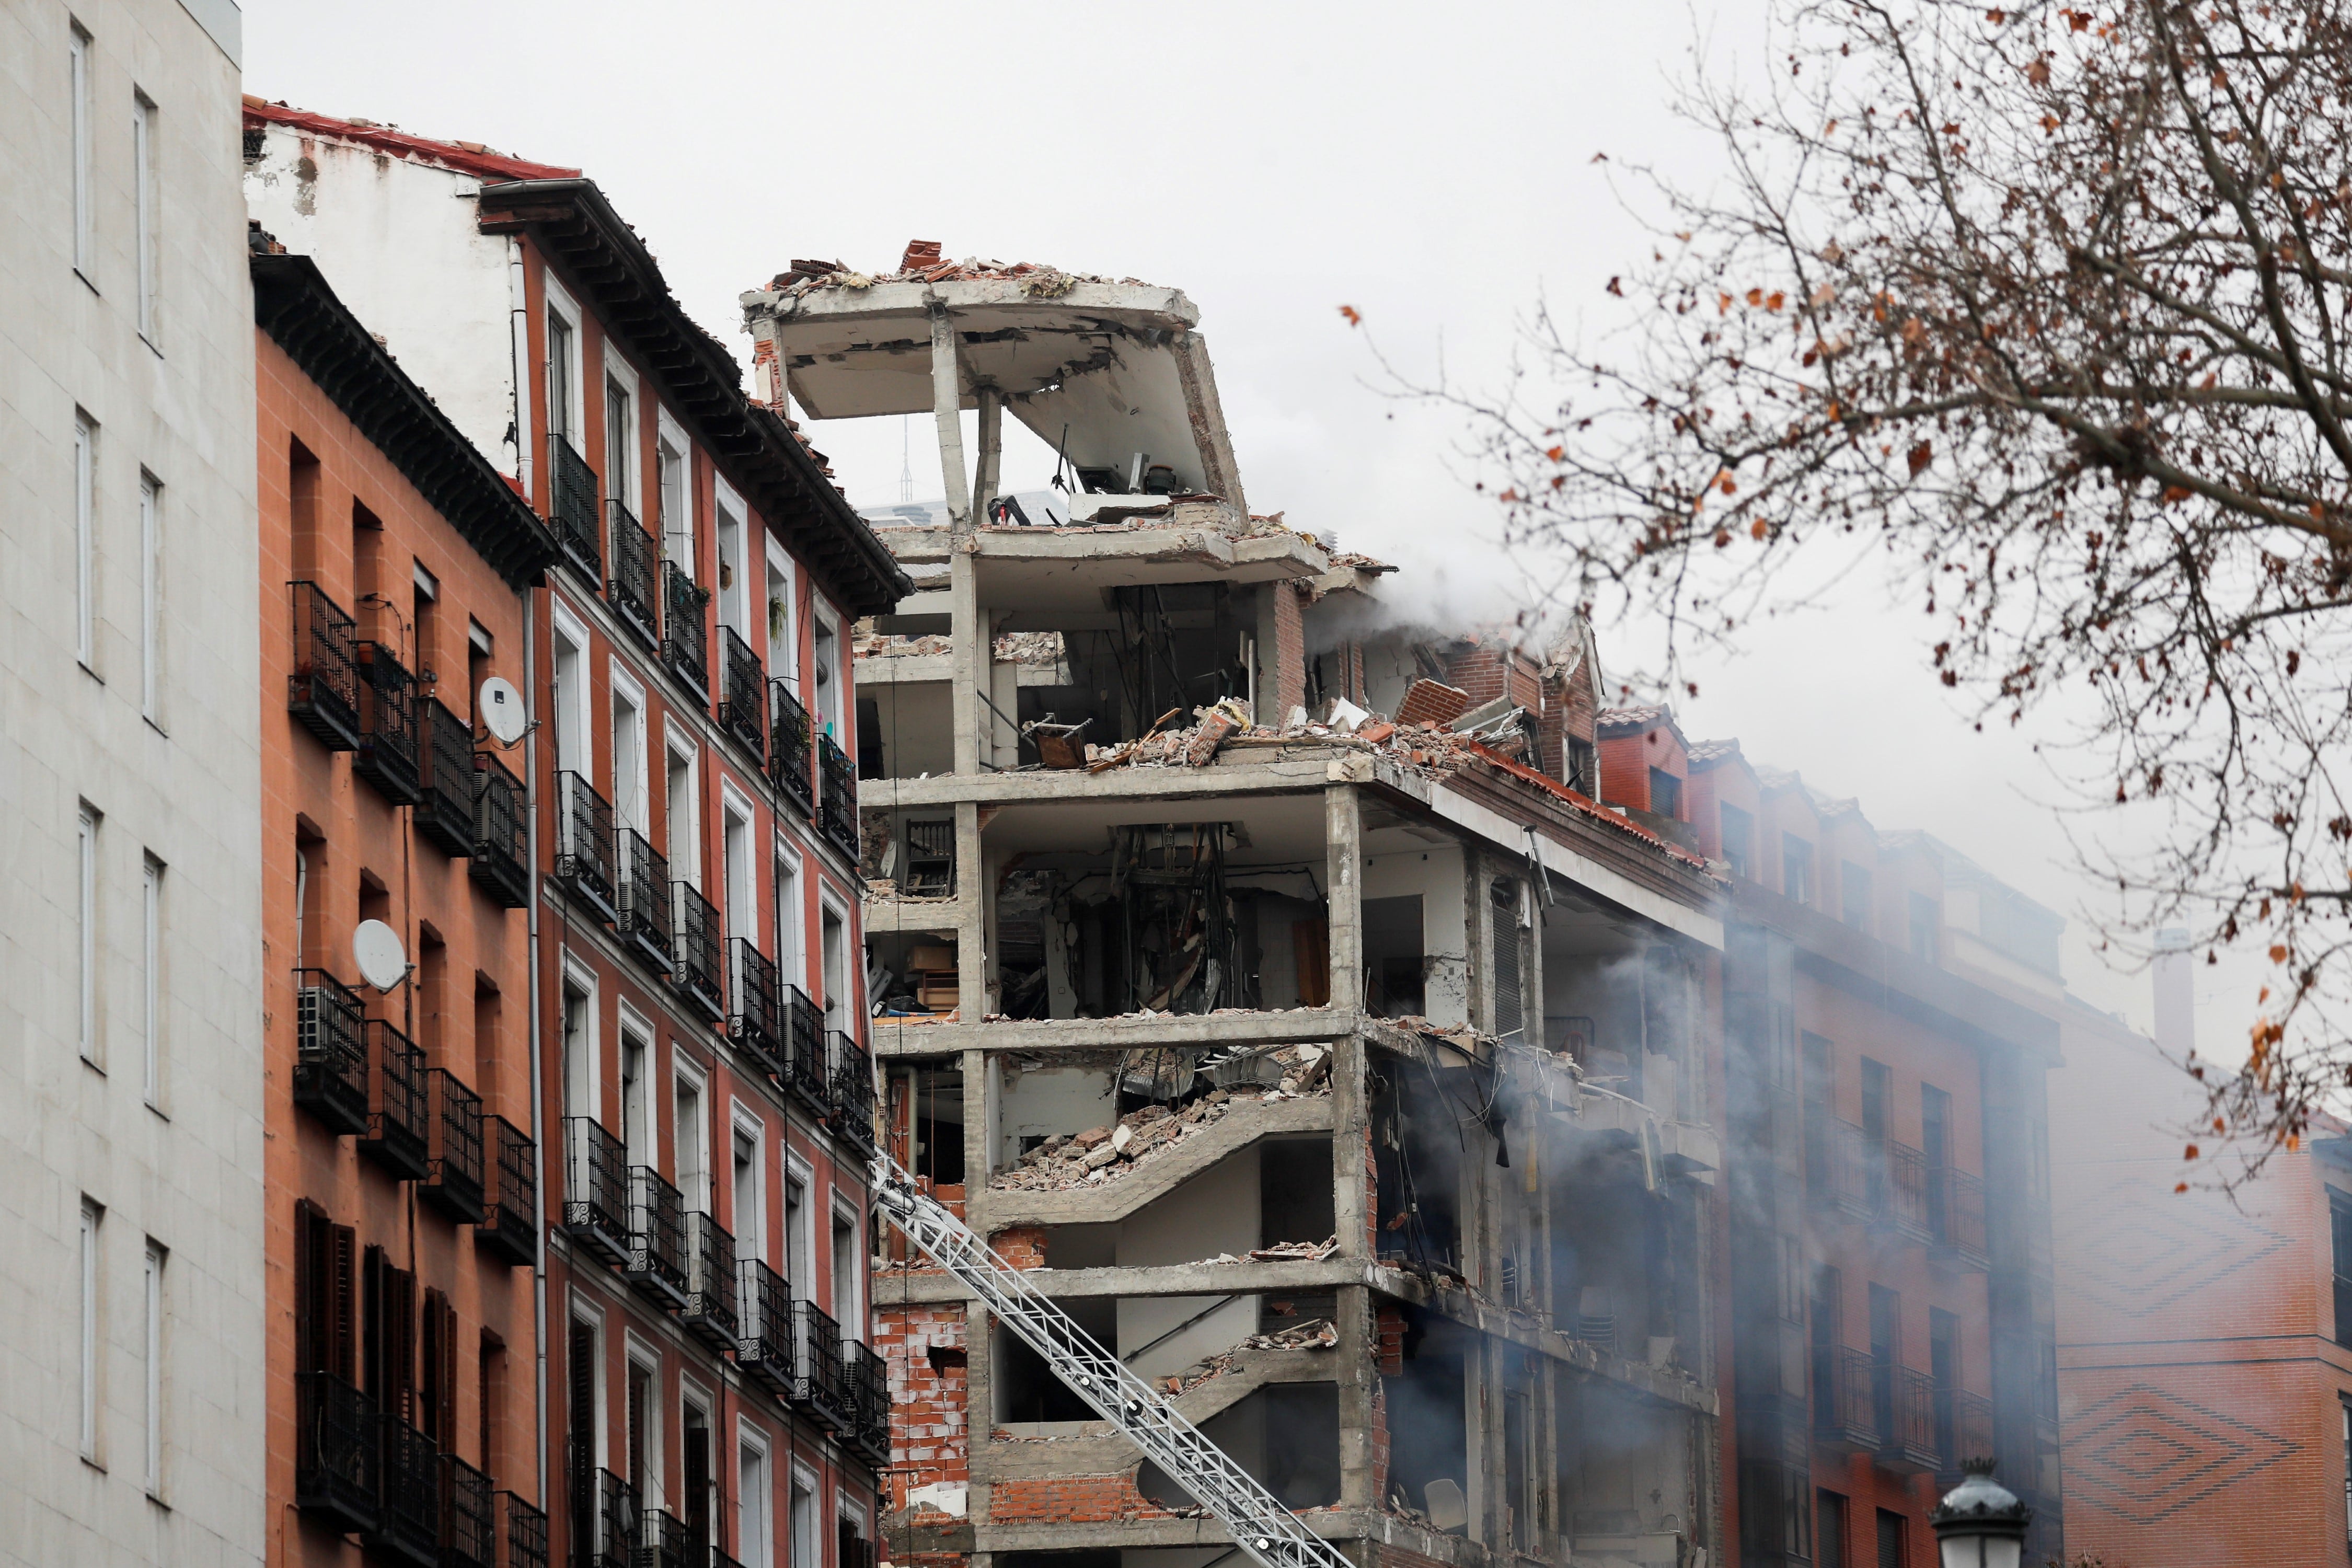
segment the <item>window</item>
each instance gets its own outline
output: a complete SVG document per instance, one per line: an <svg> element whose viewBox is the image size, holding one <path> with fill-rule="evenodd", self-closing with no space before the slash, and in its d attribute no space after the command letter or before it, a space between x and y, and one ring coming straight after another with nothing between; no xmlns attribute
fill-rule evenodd
<svg viewBox="0 0 2352 1568"><path fill-rule="evenodd" d="M568 1407L566 1414L574 1446L573 1462L580 1479L593 1479L584 1473L603 1465L608 1449L600 1396L604 1385L599 1327L595 1322L576 1315L569 1321L567 1343Z"/></svg>
<svg viewBox="0 0 2352 1568"><path fill-rule="evenodd" d="M99 942L99 845L100 814L85 804L80 810L79 827L78 933L78 1041L81 1058L94 1066L102 1066L98 964Z"/></svg>
<svg viewBox="0 0 2352 1568"><path fill-rule="evenodd" d="M722 489L719 499L717 528L719 563L718 595L719 625L749 639L744 604L747 585L744 581L743 544L745 531L740 504Z"/></svg>
<svg viewBox="0 0 2352 1568"><path fill-rule="evenodd" d="M815 1477L796 1468L793 1473L790 1506L791 1551L793 1568L812 1567L821 1562L817 1539Z"/></svg>
<svg viewBox="0 0 2352 1568"><path fill-rule="evenodd" d="M1597 770L1597 749L1592 742L1572 736L1568 738L1565 750L1565 781L1570 788L1590 796L1597 796L1599 792Z"/></svg>
<svg viewBox="0 0 2352 1568"><path fill-rule="evenodd" d="M1832 1178L1832 1141L1834 1131L1834 1086L1832 1044L1824 1037L1807 1032L1802 1035L1801 1093L1803 1098L1807 1180L1817 1196L1826 1196Z"/></svg>
<svg viewBox="0 0 2352 1568"><path fill-rule="evenodd" d="M774 1562L771 1529L771 1488L766 1450L747 1434L739 1446L738 1469L739 1522L739 1550L744 1568L771 1568ZM792 1558L793 1568L800 1568L805 1561L799 1556L796 1539Z"/></svg>
<svg viewBox="0 0 2352 1568"><path fill-rule="evenodd" d="M162 1108L163 1008L163 886L164 868L162 862L152 855L145 857L142 889L142 1037L143 1092L147 1105Z"/></svg>
<svg viewBox="0 0 2352 1568"><path fill-rule="evenodd" d="M100 1236L103 1209L86 1196L81 1206L79 1242L79 1442L81 1457L93 1463L100 1463Z"/></svg>
<svg viewBox="0 0 2352 1568"><path fill-rule="evenodd" d="M162 666L162 511L161 486L151 475L142 474L140 494L142 713L150 721L161 724Z"/></svg>
<svg viewBox="0 0 2352 1568"><path fill-rule="evenodd" d="M1955 1453L1959 1440L1956 1395L1960 1381L1959 1317L1942 1309L1929 1309L1930 1377L1932 1385L1931 1408L1936 1450L1946 1457L1946 1469L1970 1457Z"/></svg>
<svg viewBox="0 0 2352 1568"><path fill-rule="evenodd" d="M2331 1222L2336 1343L2352 1348L2352 1195L2332 1189L2328 1194Z"/></svg>
<svg viewBox="0 0 2352 1568"><path fill-rule="evenodd" d="M1917 892L1908 894L1908 936L1909 949L1913 955L1927 963L1937 963L1937 929L1940 921L1936 900Z"/></svg>
<svg viewBox="0 0 2352 1568"><path fill-rule="evenodd" d="M1906 1568L1906 1521L1902 1515L1881 1508L1876 1513L1876 1555L1877 1568Z"/></svg>
<svg viewBox="0 0 2352 1568"><path fill-rule="evenodd" d="M821 605L816 610L813 653L814 708L818 729L824 734L839 742L840 695L839 641L832 611Z"/></svg>
<svg viewBox="0 0 2352 1568"><path fill-rule="evenodd" d="M91 96L94 44L90 35L76 23L70 25L69 64L73 265L84 280L95 288Z"/></svg>
<svg viewBox="0 0 2352 1568"><path fill-rule="evenodd" d="M1752 859L1753 848L1753 820L1748 813L1738 807L1727 805L1720 808L1721 854L1734 877L1748 880L1755 880Z"/></svg>
<svg viewBox="0 0 2352 1568"><path fill-rule="evenodd" d="M758 941L756 876L753 864L753 834L748 808L729 790L722 804L723 887L721 891L728 935L745 939L756 949Z"/></svg>
<svg viewBox="0 0 2352 1568"><path fill-rule="evenodd" d="M674 1087L674 1156L677 1184L680 1191L685 1209L709 1213L714 1206L709 1198L707 1144L700 1080L681 1071Z"/></svg>
<svg viewBox="0 0 2352 1568"><path fill-rule="evenodd" d="M2339 1413L2343 1439L2345 1495L2347 1523L2347 1537L2352 1537L2352 1404L2339 1404Z"/></svg>
<svg viewBox="0 0 2352 1568"><path fill-rule="evenodd" d="M772 539L766 557L766 594L767 656L771 673L774 678L789 680L796 679L798 668L797 601L791 560Z"/></svg>
<svg viewBox="0 0 2352 1568"><path fill-rule="evenodd" d="M616 666L613 670L612 721L613 796L615 818L620 825L644 835L649 824L646 794L646 721L642 696Z"/></svg>
<svg viewBox="0 0 2352 1568"><path fill-rule="evenodd" d="M574 436L572 411L574 382L575 334L574 326L551 305L547 318L549 424L550 436L571 441Z"/></svg>
<svg viewBox="0 0 2352 1568"><path fill-rule="evenodd" d="M597 1114L596 1081L598 1073L594 993L568 973L562 984L562 1013L564 1100L564 1112L567 1116L593 1119Z"/></svg>
<svg viewBox="0 0 2352 1568"><path fill-rule="evenodd" d="M814 1271L810 1247L807 1182L798 1171L787 1174L785 1181L784 1245L787 1279L794 1300L814 1298Z"/></svg>
<svg viewBox="0 0 2352 1568"><path fill-rule="evenodd" d="M657 1153L651 1140L646 1101L646 1067L647 1045L625 1018L621 1051L621 1136L627 1165L657 1166Z"/></svg>
<svg viewBox="0 0 2352 1568"><path fill-rule="evenodd" d="M633 400L629 389L617 379L608 374L605 384L604 452L606 469L606 494L625 503L633 497L632 484L635 430Z"/></svg>
<svg viewBox="0 0 2352 1568"><path fill-rule="evenodd" d="M1843 923L1865 932L1871 929L1872 875L1869 870L1852 861L1841 861L1841 918Z"/></svg>
<svg viewBox="0 0 2352 1568"><path fill-rule="evenodd" d="M860 1300L856 1220L854 1214L836 1208L833 1219L831 1267L833 1289L832 1311L845 1341L864 1339L864 1324Z"/></svg>
<svg viewBox="0 0 2352 1568"><path fill-rule="evenodd" d="M624 1476L643 1508L649 1510L657 1506L658 1466L656 1449L660 1425L657 1398L659 1366L641 1358L633 1351L628 1358L625 1391Z"/></svg>
<svg viewBox="0 0 2352 1568"><path fill-rule="evenodd" d="M1816 1568L1846 1568L1845 1531L1847 1501L1843 1496L1826 1490L1817 1492L1816 1522Z"/></svg>
<svg viewBox="0 0 2352 1568"><path fill-rule="evenodd" d="M142 92L135 92L131 123L133 159L138 329L141 335L152 348L157 337L156 307L158 264L156 155L156 105Z"/></svg>
<svg viewBox="0 0 2352 1568"><path fill-rule="evenodd" d="M843 915L828 903L823 910L821 931L822 999L825 1026L828 1029L842 1030L848 1026L850 997L845 961L845 924Z"/></svg>
<svg viewBox="0 0 2352 1568"><path fill-rule="evenodd" d="M757 1130L739 1126L734 1129L731 1141L731 1217L738 1257L764 1261L766 1257L766 1233L764 1220L764 1185L760 1160L760 1139Z"/></svg>
<svg viewBox="0 0 2352 1568"><path fill-rule="evenodd" d="M701 857L698 846L698 820L695 752L689 747L681 749L674 743L667 752L665 848L673 879L701 889Z"/></svg>
<svg viewBox="0 0 2352 1568"><path fill-rule="evenodd" d="M96 425L87 415L77 410L75 432L75 503L76 642L78 658L83 666L96 674L95 542L95 465Z"/></svg>
<svg viewBox="0 0 2352 1568"><path fill-rule="evenodd" d="M665 559L677 563L690 580L696 576L690 501L688 489L688 473L684 440L664 420L656 446L658 525L664 542Z"/></svg>
<svg viewBox="0 0 2352 1568"><path fill-rule="evenodd" d="M785 852L780 838L773 869L775 910L774 957L782 978L805 992L807 984L802 936L805 915L798 861Z"/></svg>
<svg viewBox="0 0 2352 1568"><path fill-rule="evenodd" d="M1805 905L1813 902L1813 848L1811 843L1784 833L1782 847L1782 893L1790 900Z"/></svg>
<svg viewBox="0 0 2352 1568"><path fill-rule="evenodd" d="M552 674L556 763L557 769L593 777L593 758L588 751L589 694L584 650L585 631L576 632L559 616L555 623Z"/></svg>
<svg viewBox="0 0 2352 1568"><path fill-rule="evenodd" d="M149 1495L159 1499L163 1496L164 1355L164 1271L166 1248L151 1238L146 1245L144 1284L144 1485Z"/></svg>
<svg viewBox="0 0 2352 1568"><path fill-rule="evenodd" d="M718 1518L709 1410L706 1402L689 1394L681 1399L681 1465L683 1491L680 1512L689 1542L705 1542L724 1539L715 1535L712 1529Z"/></svg>
<svg viewBox="0 0 2352 1568"><path fill-rule="evenodd" d="M1681 815L1683 780L1666 770L1653 766L1649 770L1649 808L1654 814L1669 818L1679 818Z"/></svg>

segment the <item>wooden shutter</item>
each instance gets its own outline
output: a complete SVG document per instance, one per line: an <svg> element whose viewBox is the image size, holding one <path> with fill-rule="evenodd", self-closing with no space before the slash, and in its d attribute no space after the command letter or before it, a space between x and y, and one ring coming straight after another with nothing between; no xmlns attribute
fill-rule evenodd
<svg viewBox="0 0 2352 1568"><path fill-rule="evenodd" d="M327 1289L328 1369L347 1383L355 1382L358 1318L355 1274L357 1246L354 1227L347 1226L330 1226L325 1232L329 1254Z"/></svg>
<svg viewBox="0 0 2352 1568"><path fill-rule="evenodd" d="M415 1405L416 1374L416 1299L415 1276L409 1271L387 1268L385 1271L387 1309L393 1316L387 1339L388 1353L387 1377L392 1394L386 1408L414 1424L416 1418Z"/></svg>
<svg viewBox="0 0 2352 1568"><path fill-rule="evenodd" d="M566 1415L572 1492L572 1532L575 1556L583 1561L593 1549L592 1542L595 1503L594 1444L593 1433L596 1338L593 1326L575 1319L569 1321L568 1366L569 1397Z"/></svg>
<svg viewBox="0 0 2352 1568"><path fill-rule="evenodd" d="M1297 1002L1302 1006L1318 1007L1329 1005L1329 941L1328 921L1321 920L1293 921L1292 934Z"/></svg>
<svg viewBox="0 0 2352 1568"><path fill-rule="evenodd" d="M685 1519L690 1541L706 1544L711 1540L709 1506L710 1477L709 1429L702 1426L687 1426L683 1432L683 1469L685 1483Z"/></svg>
<svg viewBox="0 0 2352 1568"><path fill-rule="evenodd" d="M359 1284L359 1303L363 1318L360 1333L361 1388L383 1408L389 1394L385 1341L388 1328L388 1314L384 1299L384 1276L389 1267L383 1248L370 1244L362 1253Z"/></svg>
<svg viewBox="0 0 2352 1568"><path fill-rule="evenodd" d="M420 1344L418 1420L419 1428L444 1448L456 1448L457 1326L455 1310L443 1291L428 1289L425 1293Z"/></svg>
<svg viewBox="0 0 2352 1568"><path fill-rule="evenodd" d="M332 1310L330 1284L331 1261L330 1221L321 1208L306 1199L298 1201L295 1218L294 1310L296 1369L299 1373L329 1370L331 1349L330 1317Z"/></svg>

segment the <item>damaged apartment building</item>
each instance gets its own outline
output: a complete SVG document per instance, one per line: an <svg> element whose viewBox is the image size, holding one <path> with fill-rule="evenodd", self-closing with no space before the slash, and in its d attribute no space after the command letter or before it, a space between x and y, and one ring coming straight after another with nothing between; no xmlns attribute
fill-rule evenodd
<svg viewBox="0 0 2352 1568"><path fill-rule="evenodd" d="M1505 644L1391 630L1389 569L1249 510L1192 303L1174 289L1024 266L947 262L919 243L888 277L804 261L745 299L761 397L814 418L932 415L947 503L876 519L915 592L858 629L854 664L868 969L887 1146L913 1174L1328 1540L1361 1563L1722 1563L1730 1437L1719 1405L1728 1254L1720 1190L1722 880L1675 815L1597 805L1597 658L1581 631L1539 658ZM1208 1568L1234 1552L1220 1526L941 1271L893 1238L873 1295L895 1411L887 1537L893 1562L1012 1568ZM1007 496L1000 479L1008 416L1057 453L1059 489Z"/></svg>

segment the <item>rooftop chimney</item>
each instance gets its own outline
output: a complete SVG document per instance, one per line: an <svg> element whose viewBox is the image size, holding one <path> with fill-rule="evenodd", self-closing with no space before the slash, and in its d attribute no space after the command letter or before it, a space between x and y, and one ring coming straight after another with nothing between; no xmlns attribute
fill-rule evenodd
<svg viewBox="0 0 2352 1568"><path fill-rule="evenodd" d="M2152 965L2155 1039L2160 1048L2176 1057L2185 1057L2195 1048L2193 976L2194 955L2189 950L2189 932L2177 929L2159 931Z"/></svg>

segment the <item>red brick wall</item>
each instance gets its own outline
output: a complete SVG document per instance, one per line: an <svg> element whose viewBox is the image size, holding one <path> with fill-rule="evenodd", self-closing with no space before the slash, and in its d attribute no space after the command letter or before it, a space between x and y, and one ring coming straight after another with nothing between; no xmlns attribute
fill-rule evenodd
<svg viewBox="0 0 2352 1568"><path fill-rule="evenodd" d="M887 1479L893 1509L903 1509L908 1489L937 1482L961 1483L969 1480L968 1374L964 1310L958 1305L877 1309L874 1347L888 1367L892 1405L892 1469ZM948 1352L934 1358L933 1348Z"/></svg>
<svg viewBox="0 0 2352 1568"><path fill-rule="evenodd" d="M1272 710L1257 715L1259 722L1278 725L1286 722L1292 709L1304 706L1306 699L1305 643L1303 630L1302 591L1296 584L1271 584L1267 589L1273 595L1275 646L1273 656L1275 677Z"/></svg>
<svg viewBox="0 0 2352 1568"><path fill-rule="evenodd" d="M1472 708L1506 695L1507 656L1503 651L1475 643L1458 643L1447 651L1447 682L1468 694Z"/></svg>
<svg viewBox="0 0 2352 1568"><path fill-rule="evenodd" d="M1002 1480L990 1483L987 1522L997 1525L1021 1523L1099 1523L1175 1517L1138 1492L1135 1470L1118 1474Z"/></svg>

